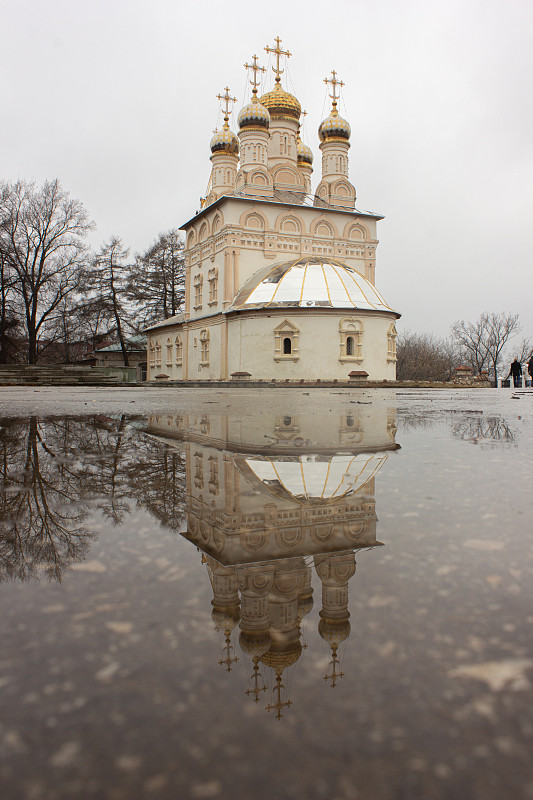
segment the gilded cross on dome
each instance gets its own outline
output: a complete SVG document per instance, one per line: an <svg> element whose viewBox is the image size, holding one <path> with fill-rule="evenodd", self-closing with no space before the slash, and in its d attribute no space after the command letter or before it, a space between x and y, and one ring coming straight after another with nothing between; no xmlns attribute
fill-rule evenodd
<svg viewBox="0 0 533 800"><path fill-rule="evenodd" d="M236 98L230 96L229 91L229 87L225 87L224 91L225 93L224 95L218 94L217 97L222 103L223 100L225 105L224 109L225 116L224 118L226 123L229 119L229 114L231 110L230 103L237 102Z"/></svg>
<svg viewBox="0 0 533 800"><path fill-rule="evenodd" d="M252 56L253 64L244 63L244 68L252 70L253 74L253 79L249 81L253 87L253 91L252 93L255 99L257 92L257 86L259 85L259 81L257 78L257 73L260 72L265 73L267 68L258 66L257 62L258 58L255 54Z"/></svg>
<svg viewBox="0 0 533 800"><path fill-rule="evenodd" d="M343 81L337 79L337 74L335 70L332 70L332 79L325 78L324 81L326 84L331 84L333 88L333 94L328 95L333 99L333 105L336 106L339 96L336 90L337 86L341 87L345 85Z"/></svg>
<svg viewBox="0 0 533 800"><path fill-rule="evenodd" d="M275 37L276 47L271 49L268 45L264 48L267 53L274 53L276 56L276 67L272 67L272 69L276 74L276 84L281 82L280 75L285 71L280 69L280 56L284 55L290 58L292 54L287 50L285 51L280 48L281 40L279 36Z"/></svg>

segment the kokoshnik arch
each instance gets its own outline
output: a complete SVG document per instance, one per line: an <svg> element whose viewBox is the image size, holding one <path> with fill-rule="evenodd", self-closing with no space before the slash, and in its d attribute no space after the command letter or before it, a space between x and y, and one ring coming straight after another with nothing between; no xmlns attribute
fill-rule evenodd
<svg viewBox="0 0 533 800"><path fill-rule="evenodd" d="M341 82L334 71L326 83L331 87L332 111L318 128L323 174L313 196L311 186L313 153L300 139L301 106L296 97L282 89L280 57L292 55L281 48L277 37L275 48L264 48L275 56L275 88L258 98L258 73L266 70L257 64L257 55L245 67L251 71L252 98L238 115L238 136L228 127L232 98L227 87L219 98L224 106L224 123L211 140L211 177L200 211L180 228L185 232L186 291L184 312L148 328L148 380L208 381L238 378L257 380L347 380L356 376L380 381L396 379L396 320L400 315L390 307L375 286L376 226L381 215L355 210L356 191L349 178L350 125L337 111Z"/></svg>

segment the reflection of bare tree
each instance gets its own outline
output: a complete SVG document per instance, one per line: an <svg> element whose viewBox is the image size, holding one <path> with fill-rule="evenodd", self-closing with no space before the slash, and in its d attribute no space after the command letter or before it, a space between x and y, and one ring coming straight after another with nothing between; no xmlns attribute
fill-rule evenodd
<svg viewBox="0 0 533 800"><path fill-rule="evenodd" d="M452 435L456 438L476 444L492 443L507 444L513 444L515 441L515 433L505 420L500 417L487 417L478 416L462 419L452 425Z"/></svg>
<svg viewBox="0 0 533 800"><path fill-rule="evenodd" d="M44 441L41 427L36 418L32 416L25 431L21 423L3 429L0 438L2 457L1 473L4 491L1 498L2 512L6 519L0 532L0 579L11 578L30 579L42 568L50 579L60 580L65 565L84 558L93 534L82 524L87 511L79 502L79 493L75 488L71 466L66 459L61 461L62 450L56 447L62 443L49 436L49 443Z"/></svg>
<svg viewBox="0 0 533 800"><path fill-rule="evenodd" d="M161 522L174 529L178 528L184 516L185 470L183 457L178 453L133 431L125 416L116 419L100 416L89 418L48 419L40 422L35 416L28 421L15 420L4 423L0 429L0 580L8 578L30 579L37 576L41 570L51 579L60 580L63 572L71 563L85 559L94 535L85 524L89 507L97 508L115 524L122 523L134 505L146 507Z"/></svg>

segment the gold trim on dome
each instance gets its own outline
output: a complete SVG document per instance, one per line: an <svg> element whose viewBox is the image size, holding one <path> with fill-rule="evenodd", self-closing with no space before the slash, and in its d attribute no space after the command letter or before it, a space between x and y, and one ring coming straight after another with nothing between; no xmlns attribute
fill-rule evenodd
<svg viewBox="0 0 533 800"><path fill-rule="evenodd" d="M259 99L259 103L266 107L273 117L285 117L292 119L299 120L301 113L301 106L296 97L282 89L280 84L276 84L275 88L271 91L263 95Z"/></svg>

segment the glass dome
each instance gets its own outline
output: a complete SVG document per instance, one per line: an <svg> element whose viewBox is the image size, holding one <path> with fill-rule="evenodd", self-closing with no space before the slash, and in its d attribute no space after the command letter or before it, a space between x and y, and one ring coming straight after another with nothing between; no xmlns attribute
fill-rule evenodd
<svg viewBox="0 0 533 800"><path fill-rule="evenodd" d="M380 311L395 313L375 287L365 278L353 268L332 258L324 257L305 257L297 260L267 267L254 274L244 285L226 311L233 311L254 308L294 307L307 308L316 307L331 308L339 308Z"/></svg>

